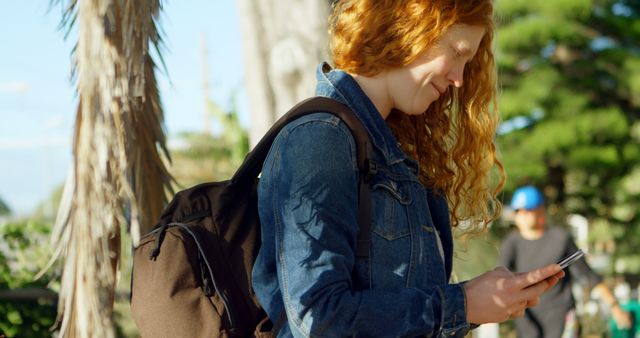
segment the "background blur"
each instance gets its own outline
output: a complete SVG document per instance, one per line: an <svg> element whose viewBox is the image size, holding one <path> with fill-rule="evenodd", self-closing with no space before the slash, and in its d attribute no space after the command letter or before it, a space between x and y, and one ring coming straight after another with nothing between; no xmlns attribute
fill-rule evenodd
<svg viewBox="0 0 640 338"><path fill-rule="evenodd" d="M51 194L54 189L63 184L71 157L72 133L77 103L75 83L71 80L72 49L77 40L77 27L73 28L65 40L66 27L59 28L64 6L60 4L51 5L45 0L0 3L0 39L2 46L0 56L0 134L0 196L16 215L28 215ZM203 80L209 80L207 95L226 109L230 109L232 95L236 94L239 115L244 126L248 126L247 101L242 84L243 74L241 37L236 5L231 1L164 1L161 22L165 47L163 53L167 71L161 70L157 75L165 112L166 131L171 141L184 131L204 131L206 122ZM219 124L209 120L212 128L219 128Z"/></svg>
<svg viewBox="0 0 640 338"><path fill-rule="evenodd" d="M505 203L516 186L533 183L544 191L553 224L569 227L594 268L606 277L623 304L636 298L640 273L640 129L640 0L567 0L545 1L497 0L498 25L495 55L499 66L501 125L498 140L508 179L504 194ZM165 44L159 53L167 66L156 71L165 117L165 129L173 162L170 168L180 188L204 181L226 179L266 128L295 102L314 93L314 65L326 58L326 18L330 9L330 0L258 0L216 1L165 1L159 23ZM77 40L77 28L59 28L64 2L52 5L45 0L0 3L0 177L0 331L11 337L44 337L54 318L59 275L54 269L35 283L32 276L45 264L49 254L47 241L72 153L71 146L77 98L75 84L71 78L72 50ZM508 209L486 234L467 243L467 236L460 234L455 271L461 281L495 267L500 239L511 229ZM608 332L607 312L586 291L577 288L587 335L599 337ZM129 249L125 240L116 320L120 336L133 337L137 335L127 312ZM514 336L509 324L501 326L502 337ZM24 298L16 297L17 291L26 291Z"/></svg>

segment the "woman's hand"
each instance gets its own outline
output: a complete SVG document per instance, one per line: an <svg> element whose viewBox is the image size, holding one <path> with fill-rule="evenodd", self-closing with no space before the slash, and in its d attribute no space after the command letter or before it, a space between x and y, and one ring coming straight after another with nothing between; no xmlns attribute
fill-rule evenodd
<svg viewBox="0 0 640 338"><path fill-rule="evenodd" d="M539 297L558 282L558 280L565 275L560 266L555 263L529 272L515 274L502 266L490 271L486 272L464 284L467 307L467 319L469 323L478 324L501 322L524 315L525 309L536 305L539 301Z"/></svg>

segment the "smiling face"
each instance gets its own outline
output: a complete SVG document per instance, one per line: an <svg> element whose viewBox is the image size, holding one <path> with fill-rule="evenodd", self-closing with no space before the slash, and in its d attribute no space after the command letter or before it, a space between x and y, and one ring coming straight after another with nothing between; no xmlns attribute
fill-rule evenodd
<svg viewBox="0 0 640 338"><path fill-rule="evenodd" d="M409 115L423 114L432 102L436 101L451 85L460 88L463 84L463 77L465 65L473 58L486 31L483 27L458 24L448 29L439 40L416 59L406 66L389 70L387 76L387 85L389 98L391 102L391 106Z"/></svg>

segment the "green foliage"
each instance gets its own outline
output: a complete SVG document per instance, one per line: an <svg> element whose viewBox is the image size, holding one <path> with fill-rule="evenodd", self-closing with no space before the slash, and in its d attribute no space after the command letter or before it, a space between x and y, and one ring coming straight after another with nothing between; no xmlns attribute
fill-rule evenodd
<svg viewBox="0 0 640 338"><path fill-rule="evenodd" d="M500 240L498 235L502 229L495 232L493 231L482 234L471 235L455 228L454 232L455 238L455 250L453 269L454 267L454 274L459 281L469 280L485 272L493 269L497 265L500 245Z"/></svg>
<svg viewBox="0 0 640 338"><path fill-rule="evenodd" d="M640 243L640 136L640 27L640 2L633 0L573 0L541 1L499 0L496 5L499 22L496 51L501 92L500 107L504 122L499 141L508 178L505 197L519 184L532 183L544 188L554 217L575 212L591 220L591 240L593 244L610 240L616 244L616 261L631 260ZM640 265L626 264L625 273L640 273Z"/></svg>
<svg viewBox="0 0 640 338"><path fill-rule="evenodd" d="M632 105L636 108L640 108L640 57L633 57L625 60L624 69L625 76L626 82L625 84L628 89L630 98L632 99Z"/></svg>
<svg viewBox="0 0 640 338"><path fill-rule="evenodd" d="M10 208L2 198L0 198L0 216L8 215L11 213L11 209Z"/></svg>
<svg viewBox="0 0 640 338"><path fill-rule="evenodd" d="M60 184L58 187L54 188L49 197L44 200L36 207L35 212L30 217L34 219L48 220L52 221L55 219L55 215L63 193L64 184Z"/></svg>
<svg viewBox="0 0 640 338"><path fill-rule="evenodd" d="M215 118L222 128L221 134L215 135L207 133L195 132L184 133L179 137L184 146L170 150L173 161L171 172L182 188L208 181L229 179L242 162L249 150L249 140L247 131L240 124L235 107L226 113L219 105L208 99L207 104L209 113Z"/></svg>
<svg viewBox="0 0 640 338"><path fill-rule="evenodd" d="M0 288L9 288L9 289L28 286L41 287L46 286L49 280L53 275L46 275L50 278L44 278L34 281L34 276L45 266L48 261L50 254L48 243L48 236L50 232L51 224L42 221L28 220L23 221L11 222L0 225L0 243L4 243L0 248L0 259L3 264L0 264Z"/></svg>
<svg viewBox="0 0 640 338"><path fill-rule="evenodd" d="M53 220L51 210L57 209L62 190L59 186L42 204L29 219L14 221L0 225L0 291L48 290L54 294L59 288L59 267L55 265L36 281L35 276L47 263L51 255L51 249L48 243ZM49 330L54 324L57 313L57 303L49 297L27 301L8 300L0 299L0 337L3 333L7 337L49 337L54 335ZM123 228L120 265L122 266L119 281L116 289L117 296L114 311L116 337L137 337L137 330L131 318L128 296L131 277L131 239Z"/></svg>
<svg viewBox="0 0 640 338"><path fill-rule="evenodd" d="M533 112L540 107L539 102L550 96L553 91L553 86L540 86L541 82L546 84L555 83L560 76L556 71L548 67L546 68L540 67L539 69L533 70L525 77L519 80L519 86L512 88L507 87L503 89L502 98L500 104L500 108L503 115L503 119L507 120L514 117L524 115L528 113Z"/></svg>
<svg viewBox="0 0 640 338"><path fill-rule="evenodd" d="M7 223L0 226L0 290L33 289L45 289L58 288L54 281L57 277L54 272L48 272L38 280L34 280L37 273L45 266L50 256L49 246L47 245L51 224L44 221L27 220ZM0 301L0 332L8 337L45 337L50 336L49 329L53 324L56 316L56 305L52 300L40 299L25 301Z"/></svg>
<svg viewBox="0 0 640 338"><path fill-rule="evenodd" d="M565 14L567 16L575 18L585 17L589 14L593 1L591 0L569 0L548 2L544 1L511 0L511 1L501 0L503 1L497 1L496 10L506 21L525 16L531 13L538 13L547 17L557 17L559 13Z"/></svg>
<svg viewBox="0 0 640 338"><path fill-rule="evenodd" d="M18 302L14 303L6 302L0 302L0 331L0 337L3 333L7 338L12 337L39 338L52 336L48 329L53 325L56 315L56 308L54 304L50 304L33 302Z"/></svg>

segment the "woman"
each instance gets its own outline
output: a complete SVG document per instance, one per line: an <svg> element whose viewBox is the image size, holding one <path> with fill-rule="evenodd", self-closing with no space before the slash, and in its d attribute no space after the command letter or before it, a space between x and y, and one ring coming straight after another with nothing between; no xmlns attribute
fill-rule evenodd
<svg viewBox="0 0 640 338"><path fill-rule="evenodd" d="M491 47L493 32L491 0L405 0L341 0L336 3L331 19L331 51L336 70L323 63L318 67L316 95L331 97L348 105L363 123L371 139L378 171L372 179L372 240L369 258L359 258L354 254L358 228L358 176L354 140L344 123L332 115L320 112L298 119L284 128L274 142L264 166L258 190L258 202L262 228L262 245L252 275L256 294L269 315L274 320L286 314L286 322L279 337L342 336L397 337L403 336L462 337L476 324L503 321L519 315L564 274L555 263L519 276L501 267L462 284L449 284L453 253L451 229L463 220L487 225L501 209L496 195L504 179L493 141L497 123L495 70ZM496 168L501 181L493 188L488 176Z"/></svg>

